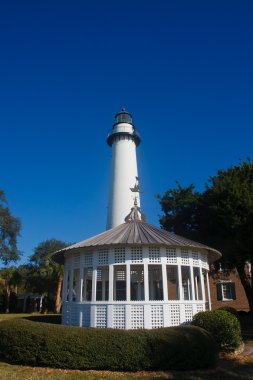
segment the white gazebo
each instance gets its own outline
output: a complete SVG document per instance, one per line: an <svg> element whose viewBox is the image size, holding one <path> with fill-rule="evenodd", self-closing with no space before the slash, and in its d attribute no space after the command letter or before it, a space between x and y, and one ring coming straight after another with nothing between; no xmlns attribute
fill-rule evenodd
<svg viewBox="0 0 253 380"><path fill-rule="evenodd" d="M118 328L122 329L155 328L179 325L191 321L194 314L201 311L210 310L211 306L208 277L209 263L218 259L222 255L217 250L150 225L142 221L136 204L130 216L125 223L86 240L63 249L54 254L54 260L64 265L63 301L62 306L62 323L68 325L103 328Z"/></svg>

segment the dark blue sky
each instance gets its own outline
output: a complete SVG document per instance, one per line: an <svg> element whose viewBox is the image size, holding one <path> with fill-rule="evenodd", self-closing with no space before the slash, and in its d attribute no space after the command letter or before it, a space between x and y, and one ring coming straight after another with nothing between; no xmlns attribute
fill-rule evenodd
<svg viewBox="0 0 253 380"><path fill-rule="evenodd" d="M106 136L113 123L113 115L123 107L132 112L135 124L142 136L142 142L138 150L139 175L142 187L142 208L150 223L158 225L159 204L154 195L174 186L177 179L185 186L193 182L200 191L209 178L219 168L226 168L247 157L252 157L253 141L253 5L253 1L179 1L120 1L58 1L10 0L1 2L0 19L0 91L1 165L0 188L5 190L12 212L22 220L22 235L19 240L24 262L39 242L53 237L70 242L80 241L105 229L109 177L110 149L106 144Z"/></svg>

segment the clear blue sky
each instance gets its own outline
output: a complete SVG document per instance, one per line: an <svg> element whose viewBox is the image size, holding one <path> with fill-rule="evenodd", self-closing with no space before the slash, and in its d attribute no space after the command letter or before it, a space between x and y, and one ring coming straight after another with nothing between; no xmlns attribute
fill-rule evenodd
<svg viewBox="0 0 253 380"><path fill-rule="evenodd" d="M79 241L105 230L111 148L106 145L106 136L114 121L114 114L123 107L132 112L135 124L142 136L142 142L138 150L139 175L142 188L142 208L150 223L157 225L160 208L154 195L174 186L177 179L184 185L194 183L200 191L209 178L219 168L226 168L247 157L252 157L253 145L253 4L252 0L224 1L206 0L108 1L5 0L0 5L0 97L1 159L0 186L5 192L14 215L19 216L22 222L22 234L19 240L19 247L23 252L23 263L31 255L35 246L42 241L52 237L70 242Z"/></svg>

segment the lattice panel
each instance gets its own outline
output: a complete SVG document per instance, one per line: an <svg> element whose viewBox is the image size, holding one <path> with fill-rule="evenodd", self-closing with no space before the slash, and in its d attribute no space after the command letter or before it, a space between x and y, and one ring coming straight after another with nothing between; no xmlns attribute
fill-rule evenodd
<svg viewBox="0 0 253 380"><path fill-rule="evenodd" d="M93 265L92 254L86 254L83 256L84 266L86 267L91 266Z"/></svg>
<svg viewBox="0 0 253 380"><path fill-rule="evenodd" d="M192 251L192 261L194 266L199 266L199 256L198 252L194 251Z"/></svg>
<svg viewBox="0 0 253 380"><path fill-rule="evenodd" d="M82 327L89 327L90 325L90 308L89 306L87 307L83 307L82 310Z"/></svg>
<svg viewBox="0 0 253 380"><path fill-rule="evenodd" d="M113 328L120 329L124 329L125 327L125 307L123 306L114 306L113 309Z"/></svg>
<svg viewBox="0 0 253 380"><path fill-rule="evenodd" d="M176 264L177 262L176 250L174 249L166 249L166 253L167 263Z"/></svg>
<svg viewBox="0 0 253 380"><path fill-rule="evenodd" d="M101 281L102 279L102 270L103 269L99 268L97 270L97 281Z"/></svg>
<svg viewBox="0 0 253 380"><path fill-rule="evenodd" d="M98 252L98 264L100 265L104 265L108 264L108 249L100 249Z"/></svg>
<svg viewBox="0 0 253 380"><path fill-rule="evenodd" d="M197 314L199 312L205 311L204 310L204 305L196 305Z"/></svg>
<svg viewBox="0 0 253 380"><path fill-rule="evenodd" d="M153 247L149 247L149 262L152 263L159 263L160 261L160 249L158 248Z"/></svg>
<svg viewBox="0 0 253 380"><path fill-rule="evenodd" d="M142 263L143 258L142 255L142 248L138 247L132 247L131 250L131 257L132 263Z"/></svg>
<svg viewBox="0 0 253 380"><path fill-rule="evenodd" d="M107 326L107 311L106 306L96 306L96 327L99 328L106 328Z"/></svg>
<svg viewBox="0 0 253 380"><path fill-rule="evenodd" d="M159 328L163 327L163 306L161 305L152 305L151 308L151 324L152 328Z"/></svg>
<svg viewBox="0 0 253 380"><path fill-rule="evenodd" d="M188 264L189 264L189 254L188 250L186 250L182 249L181 252L181 262L183 265Z"/></svg>
<svg viewBox="0 0 253 380"><path fill-rule="evenodd" d="M80 254L74 254L73 257L73 268L79 268L80 266Z"/></svg>
<svg viewBox="0 0 253 380"><path fill-rule="evenodd" d="M71 305L70 312L70 325L75 326L79 326L79 309L75 308L74 305Z"/></svg>
<svg viewBox="0 0 253 380"><path fill-rule="evenodd" d="M192 305L185 305L185 321L188 322L192 321L193 315L193 310Z"/></svg>
<svg viewBox="0 0 253 380"><path fill-rule="evenodd" d="M125 248L115 248L115 263L125 263Z"/></svg>
<svg viewBox="0 0 253 380"><path fill-rule="evenodd" d="M170 305L170 316L171 326L178 326L180 323L180 305Z"/></svg>
<svg viewBox="0 0 253 380"><path fill-rule="evenodd" d="M144 307L142 306L132 306L131 309L131 329L135 329L144 328Z"/></svg>

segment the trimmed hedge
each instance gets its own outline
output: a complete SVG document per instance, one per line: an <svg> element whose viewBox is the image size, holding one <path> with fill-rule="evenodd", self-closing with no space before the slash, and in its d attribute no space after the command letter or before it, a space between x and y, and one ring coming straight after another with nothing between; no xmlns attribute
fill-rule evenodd
<svg viewBox="0 0 253 380"><path fill-rule="evenodd" d="M218 310L223 310L228 312L232 314L239 320L240 320L238 311L235 308L227 306L224 306L217 309Z"/></svg>
<svg viewBox="0 0 253 380"><path fill-rule="evenodd" d="M210 367L216 365L217 355L217 346L211 335L206 331L198 327L186 326L153 330L127 330L84 328L47 324L20 319L0 322L0 355L8 361L21 364L85 370L89 369L124 370L141 370L158 369L162 370L173 369L181 369L185 370Z"/></svg>
<svg viewBox="0 0 253 380"><path fill-rule="evenodd" d="M242 340L240 324L239 320L230 312L223 310L215 310L213 311L209 311L201 312L197 314L193 317L192 325L200 327L210 332L213 337L217 343L220 351L233 351L237 349L242 344Z"/></svg>

